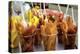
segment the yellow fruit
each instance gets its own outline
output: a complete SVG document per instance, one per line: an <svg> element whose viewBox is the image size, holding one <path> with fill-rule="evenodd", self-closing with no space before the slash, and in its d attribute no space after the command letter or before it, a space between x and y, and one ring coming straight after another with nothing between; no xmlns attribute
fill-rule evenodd
<svg viewBox="0 0 80 54"><path fill-rule="evenodd" d="M19 36L18 31L16 27L17 24L20 23L20 22L22 18L21 16L12 16L11 19L11 28L12 26L11 31L11 41L10 39L11 43L11 48L19 47L18 46L19 39L18 41L17 37Z"/></svg>
<svg viewBox="0 0 80 54"><path fill-rule="evenodd" d="M28 20L28 22L31 21L33 14L31 10L30 10L27 12L26 10L25 15L26 20Z"/></svg>
<svg viewBox="0 0 80 54"><path fill-rule="evenodd" d="M34 16L38 14L36 13L39 12L39 6L35 6L35 7L31 9L27 12L26 10L25 15L25 16L28 20L28 22L29 26L30 26L34 25L36 28L39 22L39 18L36 16Z"/></svg>
<svg viewBox="0 0 80 54"><path fill-rule="evenodd" d="M37 26L39 22L39 18L35 16L32 18L34 19L34 23L32 23L36 26Z"/></svg>
<svg viewBox="0 0 80 54"><path fill-rule="evenodd" d="M39 18L37 16L33 16L33 17L29 23L29 27L30 26L34 25L36 28L39 22Z"/></svg>
<svg viewBox="0 0 80 54"><path fill-rule="evenodd" d="M39 6L35 6L36 9L40 9L40 7Z"/></svg>

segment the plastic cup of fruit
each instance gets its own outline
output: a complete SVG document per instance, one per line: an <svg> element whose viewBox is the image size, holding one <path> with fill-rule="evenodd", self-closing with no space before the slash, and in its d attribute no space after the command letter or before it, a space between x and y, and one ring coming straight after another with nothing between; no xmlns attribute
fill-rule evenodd
<svg viewBox="0 0 80 54"><path fill-rule="evenodd" d="M23 36L24 41L24 45L22 47L22 51L25 52L33 52L34 50L34 37L36 33L34 31L33 33L26 35Z"/></svg>
<svg viewBox="0 0 80 54"><path fill-rule="evenodd" d="M42 46L45 51L54 50L56 49L56 40L57 34L52 34L48 35L48 34L43 33L41 34L42 38Z"/></svg>
<svg viewBox="0 0 80 54"><path fill-rule="evenodd" d="M37 28L36 30L35 41L35 46L37 47L41 45L41 32L40 28Z"/></svg>
<svg viewBox="0 0 80 54"><path fill-rule="evenodd" d="M63 31L59 28L58 29L58 35L57 33L58 37L58 42L59 44L63 44L63 40L62 39L64 35Z"/></svg>
<svg viewBox="0 0 80 54"><path fill-rule="evenodd" d="M67 34L67 39L64 38L64 49L75 49L76 47L75 41L76 39L76 33L72 33L74 34Z"/></svg>

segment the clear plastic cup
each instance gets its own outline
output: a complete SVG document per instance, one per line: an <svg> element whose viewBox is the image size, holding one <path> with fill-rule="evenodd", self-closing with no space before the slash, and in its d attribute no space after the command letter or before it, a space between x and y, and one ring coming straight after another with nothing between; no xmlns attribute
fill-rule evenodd
<svg viewBox="0 0 80 54"><path fill-rule="evenodd" d="M76 42L76 33L72 34L67 34L67 36L68 37L64 38L64 49L75 49L76 47L75 40Z"/></svg>
<svg viewBox="0 0 80 54"><path fill-rule="evenodd" d="M36 33L35 32L29 35L23 36L24 41L24 45L22 45L22 51L25 52L33 52L34 50L34 38Z"/></svg>
<svg viewBox="0 0 80 54"><path fill-rule="evenodd" d="M57 33L58 38L58 42L59 44L63 44L63 40L62 39L64 35L64 34L61 28L60 27L59 25L58 27L58 35Z"/></svg>
<svg viewBox="0 0 80 54"><path fill-rule="evenodd" d="M41 31L38 27L38 29L36 29L35 41L35 46L37 46L37 47L41 45Z"/></svg>
<svg viewBox="0 0 80 54"><path fill-rule="evenodd" d="M59 44L63 44L63 40L62 39L64 35L65 34L60 33L62 34L58 34L58 42Z"/></svg>
<svg viewBox="0 0 80 54"><path fill-rule="evenodd" d="M45 51L54 50L56 49L56 40L57 34L53 34L49 35L44 33L41 34L42 38L42 46Z"/></svg>

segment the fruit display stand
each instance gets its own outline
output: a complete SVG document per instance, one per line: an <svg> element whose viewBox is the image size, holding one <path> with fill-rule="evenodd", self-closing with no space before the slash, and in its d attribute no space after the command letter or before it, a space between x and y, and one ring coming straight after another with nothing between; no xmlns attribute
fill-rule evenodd
<svg viewBox="0 0 80 54"><path fill-rule="evenodd" d="M78 24L77 20L78 16L77 17L78 13L77 8L74 7L76 6L71 6L71 5L69 6L73 7L73 9L68 6L69 5L65 6L62 6L53 4L49 4L49 9L56 10L60 12L66 13L64 14L67 15L73 16L71 15L75 16L73 17L76 22L76 24L78 27L77 23ZM52 51L63 50L64 50L64 46L63 45L58 43L58 36L56 39L56 49ZM43 46L41 45L37 47L33 46L33 52L39 52L37 51L41 52L39 51L44 51ZM20 43L19 46L17 48L13 48L12 51L13 52L22 52L22 49ZM23 8L18 9L22 11L20 12L23 14L21 14L23 18L23 20L25 20L24 17L24 13ZM77 41L78 43L78 36L77 34L76 40L75 44L76 42L76 47L78 46L77 43L78 45ZM44 8L44 12L45 10L45 3L44 6L43 5ZM14 15L16 15L15 12ZM33 7L33 2L32 5ZM73 10L74 8L74 12ZM21 6L22 8L22 5ZM41 6L40 7L41 9ZM15 8L14 7L14 9L15 9ZM74 13L74 14L73 15L73 13ZM65 16L64 15L64 17L65 17ZM76 49L76 48L75 48L75 49Z"/></svg>

